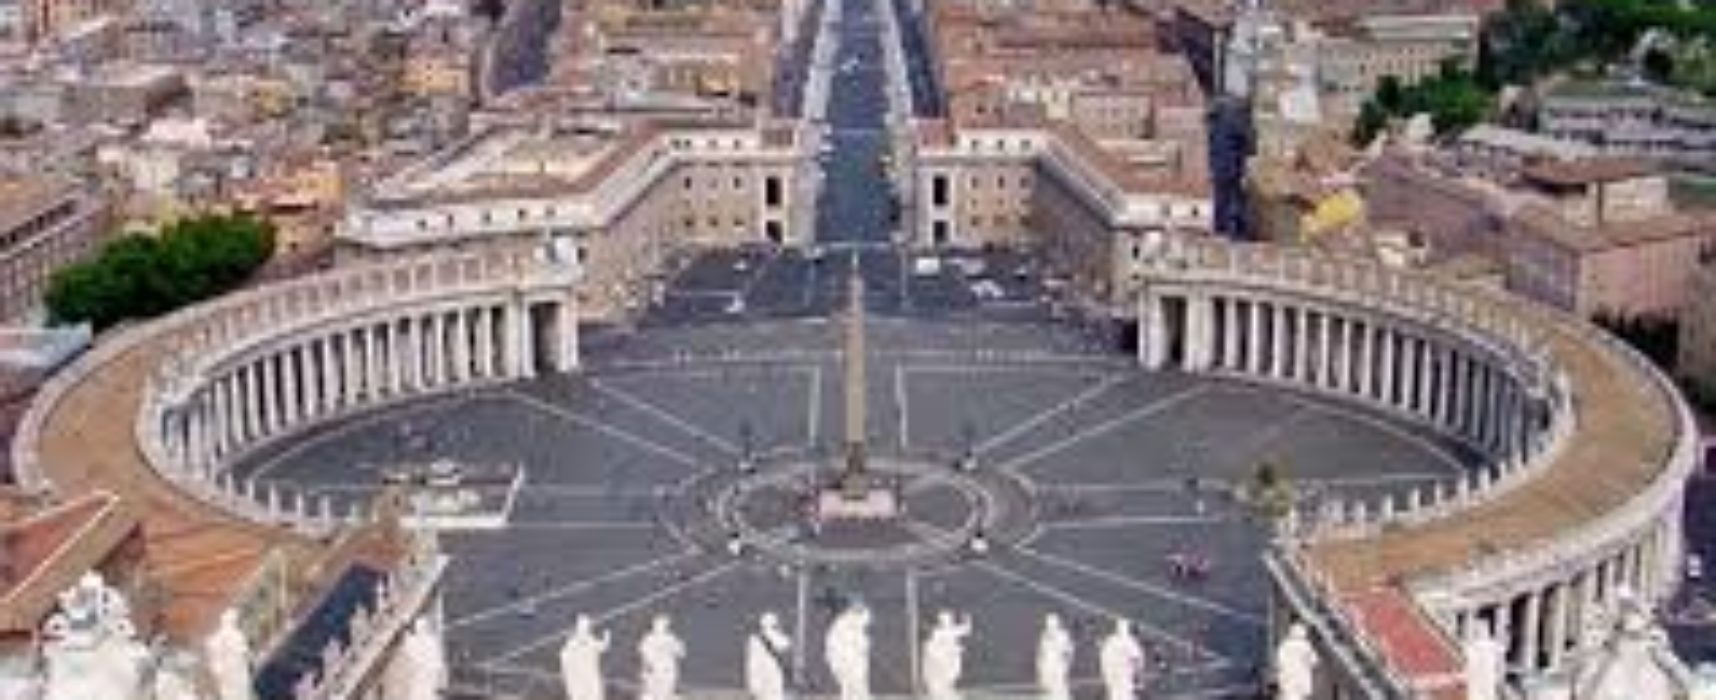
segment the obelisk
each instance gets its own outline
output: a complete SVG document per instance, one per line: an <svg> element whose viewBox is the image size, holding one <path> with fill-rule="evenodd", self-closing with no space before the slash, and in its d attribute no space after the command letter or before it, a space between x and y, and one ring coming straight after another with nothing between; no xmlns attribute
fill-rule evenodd
<svg viewBox="0 0 1716 700"><path fill-rule="evenodd" d="M866 472L865 455L867 413L864 302L864 286L855 257L848 282L848 302L844 330L844 387L845 429L844 462L840 480L841 491L849 498L865 498L870 487Z"/></svg>

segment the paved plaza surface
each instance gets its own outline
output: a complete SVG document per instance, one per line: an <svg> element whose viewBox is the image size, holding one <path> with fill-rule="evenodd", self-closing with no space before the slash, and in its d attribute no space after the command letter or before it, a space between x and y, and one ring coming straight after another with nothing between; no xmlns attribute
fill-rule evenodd
<svg viewBox="0 0 1716 700"><path fill-rule="evenodd" d="M913 641L938 609L969 611L978 625L968 647L966 686L996 693L1029 692L1040 618L1052 611L1071 621L1080 646L1075 673L1086 691L1097 691L1094 646L1114 615L1132 619L1153 652L1152 697L1243 697L1252 691L1264 643L1267 586L1259 559L1264 530L1230 494L1265 459L1279 464L1306 497L1394 492L1452 477L1471 456L1420 428L1337 401L1242 382L1141 371L1104 336L1078 324L985 318L981 305L954 319L926 313L870 317L867 438L877 466L898 478L907 506L900 521L872 526L841 523L816 531L790 507L795 485L837 465L843 416L838 325L821 316L658 322L592 338L584 374L544 378L424 401L342 421L258 455L241 470L245 476L359 499L372 494L385 475L406 465L450 458L473 472L515 465L525 473L500 529L450 532L443 541L455 559L445 587L450 649L463 684L546 698L559 697L556 653L576 613L590 614L615 636L604 666L623 698L636 676L636 642L652 614L669 613L690 648L684 680L691 690L742 688L742 639L760 612L774 610L798 637L805 689L831 691L820 648L825 623L849 601L862 601L874 611L874 680L880 693L909 690ZM1173 573L1175 556L1209 563L1202 576ZM974 524L994 546L981 556L969 550ZM739 530L754 544L735 557L725 545ZM956 468L970 454L975 472Z"/></svg>

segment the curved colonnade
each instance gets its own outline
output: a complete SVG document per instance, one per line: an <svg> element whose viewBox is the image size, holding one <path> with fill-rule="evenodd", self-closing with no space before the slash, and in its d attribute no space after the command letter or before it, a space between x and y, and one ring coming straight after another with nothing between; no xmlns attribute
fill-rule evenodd
<svg viewBox="0 0 1716 700"><path fill-rule="evenodd" d="M578 366L576 267L547 263L532 249L497 247L466 254L443 254L365 265L251 290L186 310L113 341L56 378L68 388L81 378L112 370L107 359L145 342L155 342L158 364L142 377L132 433L143 464L198 500L246 520L291 525L313 534L366 517L357 503L338 513L331 499L233 477L230 467L261 447L320 422L423 395L527 377L544 370L569 371ZM47 487L55 481L36 446L52 431L71 428L53 423L51 409L63 392L50 385L28 415L14 450L21 473L37 475L36 486Z"/></svg>
<svg viewBox="0 0 1716 700"><path fill-rule="evenodd" d="M1681 487L1698 460L1692 417L1670 383L1638 354L1581 320L1481 289L1457 286L1363 261L1339 259L1300 250L1172 237L1141 252L1137 270L1140 361L1147 367L1220 374L1338 396L1423 423L1477 450L1483 465L1429 488L1375 502L1328 502L1288 514L1273 562L1299 576L1354 645L1366 646L1378 637L1348 604L1382 590L1401 592L1438 623L1432 633L1448 648L1474 624L1486 625L1507 641L1510 668L1526 674L1558 667L1617 598L1630 590L1652 603L1666 599L1678 585L1681 556ZM1377 672L1397 688L1408 684L1385 667Z"/></svg>
<svg viewBox="0 0 1716 700"><path fill-rule="evenodd" d="M1366 646L1365 622L1347 615L1342 601L1381 588L1403 591L1435 620L1444 641L1476 622L1493 625L1510 639L1510 662L1523 671L1556 667L1599 611L1628 588L1659 601L1675 589L1681 555L1681 483L1697 461L1690 416L1669 383L1639 356L1581 321L1511 299L1377 266L1287 249L1176 237L1147 246L1138 263L1139 361L1148 368L1214 373L1337 396L1422 422L1484 454L1485 466L1402 499L1325 504L1285 519L1278 561L1304 580L1355 645ZM377 263L239 293L121 334L53 378L26 416L13 452L21 477L36 488L100 485L99 481L163 476L192 507L245 521L288 524L313 533L363 515L297 493L237 483L228 469L251 451L323 421L418 396L578 367L576 267L548 263L527 249L494 249ZM122 397L101 410L130 413L127 427L90 422L84 411L62 410L70 401L94 402L93 386ZM80 466L73 445L91 439L123 458Z"/></svg>

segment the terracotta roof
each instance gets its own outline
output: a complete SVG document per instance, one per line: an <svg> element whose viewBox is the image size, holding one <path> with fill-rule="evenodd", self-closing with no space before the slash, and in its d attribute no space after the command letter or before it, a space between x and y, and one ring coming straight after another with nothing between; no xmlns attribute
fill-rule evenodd
<svg viewBox="0 0 1716 700"><path fill-rule="evenodd" d="M175 639L199 638L212 628L220 611L226 609L269 552L278 551L290 561L308 561L319 549L315 543L292 531L243 520L185 494L154 471L140 454L132 427L138 413L145 379L172 345L173 335L160 332L94 367L77 365L66 371L85 371L44 413L38 448L41 464L57 495L72 500L91 493L110 492L133 507L141 521L146 576L163 601L156 630Z"/></svg>
<svg viewBox="0 0 1716 700"><path fill-rule="evenodd" d="M1460 681L1463 670L1460 654L1451 642L1441 634L1433 622L1425 618L1407 594L1394 587L1382 587L1346 595L1345 603L1356 623L1383 655L1392 669L1417 691L1445 690L1464 690Z"/></svg>
<svg viewBox="0 0 1716 700"><path fill-rule="evenodd" d="M1644 161L1636 158L1599 157L1571 160L1554 160L1539 162L1526 167L1522 174L1530 180L1553 186L1573 186L1629 179L1654 173L1654 168Z"/></svg>
<svg viewBox="0 0 1716 700"><path fill-rule="evenodd" d="M57 604L57 595L69 587L81 576L109 558L124 541L138 533L139 522L135 513L111 493L92 492L65 503L29 515L0 527L0 556L5 557L0 572L0 634L27 633L35 629Z"/></svg>
<svg viewBox="0 0 1716 700"><path fill-rule="evenodd" d="M1639 381L1639 371L1618 352L1602 346L1564 320L1522 302L1496 300L1511 307L1510 312L1540 319L1547 352L1568 375L1579 425L1567 438L1558 458L1532 478L1484 502L1446 517L1399 529L1387 529L1371 538L1313 543L1307 551L1315 566L1340 591L1361 591L1446 572L1501 552L1528 552L1619 509L1661 476L1676 437L1677 417L1652 382Z"/></svg>

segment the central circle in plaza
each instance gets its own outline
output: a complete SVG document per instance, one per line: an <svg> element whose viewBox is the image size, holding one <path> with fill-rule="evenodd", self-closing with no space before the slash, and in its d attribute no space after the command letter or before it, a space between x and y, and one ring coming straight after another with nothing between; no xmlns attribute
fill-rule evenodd
<svg viewBox="0 0 1716 700"><path fill-rule="evenodd" d="M680 534L702 548L723 548L734 554L754 553L787 565L893 568L935 565L989 553L1025 538L1034 526L1034 509L1027 486L1014 476L998 470L968 469L965 460L940 461L877 457L868 461L870 472L888 484L900 506L892 515L870 519L831 517L819 511L818 498L834 467L813 460L794 460L707 472L680 491L673 512L680 514Z"/></svg>

